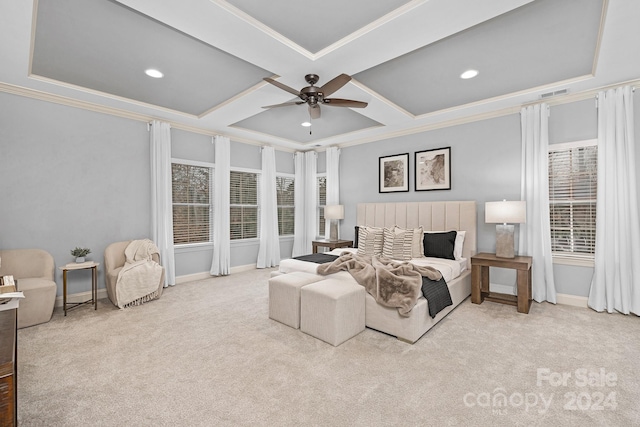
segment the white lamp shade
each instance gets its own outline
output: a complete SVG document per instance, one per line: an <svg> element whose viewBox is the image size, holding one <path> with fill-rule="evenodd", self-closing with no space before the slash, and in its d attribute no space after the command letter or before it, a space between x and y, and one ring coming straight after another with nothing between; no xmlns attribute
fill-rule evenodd
<svg viewBox="0 0 640 427"><path fill-rule="evenodd" d="M485 202L485 223L501 223L503 224L526 223L526 201L498 201L494 202Z"/></svg>
<svg viewBox="0 0 640 427"><path fill-rule="evenodd" d="M334 220L339 220L344 219L344 206L342 205L327 205L324 209L324 215L325 219Z"/></svg>

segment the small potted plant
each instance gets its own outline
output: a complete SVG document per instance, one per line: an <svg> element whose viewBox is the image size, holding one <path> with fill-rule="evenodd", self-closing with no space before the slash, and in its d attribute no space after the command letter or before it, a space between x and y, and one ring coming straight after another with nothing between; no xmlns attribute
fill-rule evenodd
<svg viewBox="0 0 640 427"><path fill-rule="evenodd" d="M85 257L92 252L89 248L84 248L76 247L75 249L71 250L71 255L75 257L77 263L80 263L85 261Z"/></svg>

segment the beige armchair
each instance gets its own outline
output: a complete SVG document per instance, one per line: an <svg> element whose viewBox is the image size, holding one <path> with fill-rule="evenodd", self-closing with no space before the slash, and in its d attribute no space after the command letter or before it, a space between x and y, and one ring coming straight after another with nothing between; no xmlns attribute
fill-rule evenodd
<svg viewBox="0 0 640 427"><path fill-rule="evenodd" d="M119 273L125 265L125 250L132 240L117 242L111 244L105 249L104 254L105 282L108 298L115 305L119 307L116 289L117 281ZM158 290L157 299L161 296L164 286L165 276L164 269L163 267L162 275L158 285ZM158 254L152 254L152 260L159 264L160 264L160 258Z"/></svg>
<svg viewBox="0 0 640 427"><path fill-rule="evenodd" d="M13 250L0 250L0 276L11 275L17 280L17 290L23 292L25 298L20 300L18 310L18 328L23 328L47 322L51 319L53 313L57 291L57 287L54 277L54 258L47 252L40 249L15 249Z"/></svg>

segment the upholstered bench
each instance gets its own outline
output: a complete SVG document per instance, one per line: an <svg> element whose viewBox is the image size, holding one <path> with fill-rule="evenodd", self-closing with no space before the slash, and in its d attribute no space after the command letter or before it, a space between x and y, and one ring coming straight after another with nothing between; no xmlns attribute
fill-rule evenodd
<svg viewBox="0 0 640 427"><path fill-rule="evenodd" d="M366 292L364 287L348 281L337 279L330 278L302 287L301 291L300 330L308 334L335 346L337 346L361 332L365 329L365 302Z"/></svg>
<svg viewBox="0 0 640 427"><path fill-rule="evenodd" d="M269 279L269 317L272 319L297 329L300 327L300 289L304 286L323 280L324 277L313 274L302 272L293 272L291 273L278 275Z"/></svg>

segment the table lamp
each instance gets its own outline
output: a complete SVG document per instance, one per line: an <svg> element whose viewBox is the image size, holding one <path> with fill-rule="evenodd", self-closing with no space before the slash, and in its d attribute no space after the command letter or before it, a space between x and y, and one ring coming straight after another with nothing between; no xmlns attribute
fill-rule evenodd
<svg viewBox="0 0 640 427"><path fill-rule="evenodd" d="M344 219L344 205L327 205L324 209L324 218L330 220L330 241L338 241L338 220Z"/></svg>
<svg viewBox="0 0 640 427"><path fill-rule="evenodd" d="M496 256L503 258L515 258L514 231L514 223L526 223L526 201L504 201L490 202L485 202L485 223L496 223Z"/></svg>

